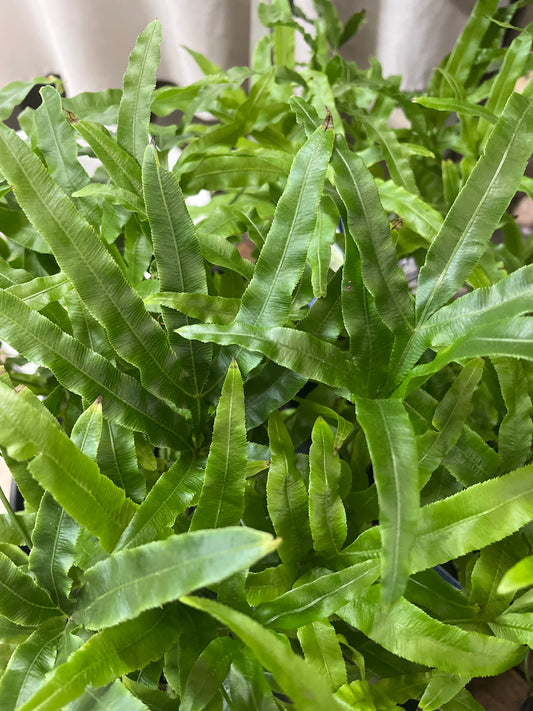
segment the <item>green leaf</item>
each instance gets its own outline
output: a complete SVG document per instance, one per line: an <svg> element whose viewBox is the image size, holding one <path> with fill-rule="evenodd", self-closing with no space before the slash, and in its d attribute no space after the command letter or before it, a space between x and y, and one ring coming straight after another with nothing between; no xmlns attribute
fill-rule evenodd
<svg viewBox="0 0 533 711"><path fill-rule="evenodd" d="M207 294L207 285L205 269L195 228L187 210L176 176L160 167L154 147L150 146L145 151L143 166L143 188L148 218L150 225L160 285L163 291ZM192 393L199 394L208 374L211 357L211 348L188 343L173 333L172 341L180 358L184 359L183 366L192 381ZM188 318L163 308L163 316L167 327L170 331L190 322Z"/></svg>
<svg viewBox="0 0 533 711"><path fill-rule="evenodd" d="M268 429L270 448L270 464L266 489L268 513L275 531L281 539L281 544L278 552L282 561L289 562L301 560L312 548L308 514L308 497L306 487L301 475L297 468L294 447L281 415L274 411L269 418Z"/></svg>
<svg viewBox="0 0 533 711"><path fill-rule="evenodd" d="M471 575L471 586L470 599L480 607L484 618L489 620L506 611L512 599L514 591L506 589L505 583L501 592L500 590L503 577L510 568L529 552L529 549L519 534L517 533L482 549L473 567Z"/></svg>
<svg viewBox="0 0 533 711"><path fill-rule="evenodd" d="M312 274L313 294L316 298L327 297L328 271L331 259L331 248L335 240L336 230L339 219L334 205L326 195L323 197L318 210L317 217L313 234L309 248L308 257L309 262L312 268Z"/></svg>
<svg viewBox="0 0 533 711"><path fill-rule="evenodd" d="M331 624L322 621L312 623L301 628L297 632L299 641L306 661L317 670L318 674L328 679L331 690L335 691L338 687L347 682L346 668L335 629Z"/></svg>
<svg viewBox="0 0 533 711"><path fill-rule="evenodd" d="M83 694L87 686L99 687L109 683L118 676L143 667L160 657L174 642L181 632L179 607L168 606L162 609L146 611L136 619L123 623L94 635L69 657L67 661L55 668L41 687L20 709L20 711L56 711Z"/></svg>
<svg viewBox="0 0 533 711"><path fill-rule="evenodd" d="M118 110L122 94L122 89L107 89L97 92L83 92L71 97L63 98L62 102L64 109L68 111L75 117L92 121L97 121L105 125L110 125L117 122Z"/></svg>
<svg viewBox="0 0 533 711"><path fill-rule="evenodd" d="M124 490L127 496L138 503L142 502L146 493L146 485L145 478L139 468L134 439L134 433L108 420L104 420L101 439L99 444L97 461L102 474L110 478L116 485Z"/></svg>
<svg viewBox="0 0 533 711"><path fill-rule="evenodd" d="M416 300L418 321L423 322L449 300L462 285L482 255L506 207L516 190L533 146L533 114L531 110L531 99L514 93L509 100L490 136L485 150L451 208L440 231L431 245L419 276Z"/></svg>
<svg viewBox="0 0 533 711"><path fill-rule="evenodd" d="M143 200L139 195L118 186L111 184L90 183L84 187L75 191L71 196L75 198L94 197L106 198L113 204L123 206L125 209L138 214L141 220L146 219L145 208Z"/></svg>
<svg viewBox="0 0 533 711"><path fill-rule="evenodd" d="M383 603L392 603L403 593L409 573L409 554L416 535L419 512L418 457L414 433L404 406L400 401L390 399L370 400L359 397L356 408L358 421L364 431L371 457L379 502L380 532L382 544L381 570Z"/></svg>
<svg viewBox="0 0 533 711"><path fill-rule="evenodd" d="M498 376L501 390L507 412L501 421L498 433L498 451L501 457L504 472L510 471L525 464L530 455L533 430L533 423L531 417L533 405L528 390L528 375L523 363L516 359L503 358L492 360Z"/></svg>
<svg viewBox="0 0 533 711"><path fill-rule="evenodd" d="M255 352L259 352L280 365L295 371L306 378L322 382L335 388L343 388L350 391L357 388L359 373L354 363L338 348L307 333L288 328L281 327L265 329L238 323L227 326L207 325L199 324L180 328L180 334L188 338L195 338L224 345L234 344Z"/></svg>
<svg viewBox="0 0 533 711"><path fill-rule="evenodd" d="M420 609L401 598L390 605L385 616L381 605L379 585L374 585L354 601L336 612L340 617L382 646L403 658L453 674L464 676L481 676L496 675L517 664L523 659L525 651L520 645L473 631L466 631L454 626L444 624L430 617Z"/></svg>
<svg viewBox="0 0 533 711"><path fill-rule="evenodd" d="M51 76L47 77L39 76L30 81L15 81L8 84L0 90L0 121L4 121L9 118L14 108L21 103L33 87L40 84L50 84L57 80L56 77Z"/></svg>
<svg viewBox="0 0 533 711"><path fill-rule="evenodd" d="M187 316L200 320L205 323L213 323L227 325L234 321L240 307L240 299L202 294L179 293L167 291L152 294L143 300L147 307L155 305L165 306L181 312Z"/></svg>
<svg viewBox="0 0 533 711"><path fill-rule="evenodd" d="M43 624L18 646L5 669L0 681L0 695L3 711L14 711L22 706L24 702L36 692L44 681L45 675L53 669L56 659L58 645L65 630L65 618L53 618Z"/></svg>
<svg viewBox="0 0 533 711"><path fill-rule="evenodd" d="M247 458L243 384L237 364L234 360L228 369L216 413L211 444L206 466L204 481L199 501L191 522L190 530L237 525L243 516Z"/></svg>
<svg viewBox="0 0 533 711"><path fill-rule="evenodd" d="M318 417L314 425L312 433L312 442L309 454L310 471L309 478L309 518L314 550L323 553L333 553L341 548L346 538L347 533L346 512L341 498L339 494L339 487L341 472L341 464L340 459L334 447L334 437L330 427L322 417Z"/></svg>
<svg viewBox="0 0 533 711"><path fill-rule="evenodd" d="M204 155L197 161L187 163L180 174L180 183L183 190L188 194L193 194L203 189L212 191L256 187L260 187L268 183L276 183L284 173L281 167L271 161L259 156L249 155L241 152L227 155Z"/></svg>
<svg viewBox="0 0 533 711"><path fill-rule="evenodd" d="M466 86L467 81L484 36L489 26L497 5L497 0L478 0L467 22L452 51L445 61L444 68L446 72ZM443 81L440 86L440 96L447 96L447 84ZM434 76L432 82L436 81Z"/></svg>
<svg viewBox="0 0 533 711"><path fill-rule="evenodd" d="M144 711L149 708L127 690L125 683L117 680L111 684L96 690L89 685L82 696L67 707L69 711ZM128 683L128 677L125 677L124 682Z"/></svg>
<svg viewBox="0 0 533 711"><path fill-rule="evenodd" d="M15 288L0 291L0 336L31 361L50 369L61 384L91 402L102 395L104 415L111 420L131 429L144 432L155 442L167 443L180 449L189 448L189 444L176 431L180 418L164 403L149 393L134 378L119 370L109 361L96 352L90 350L50 321L44 316L34 311L15 296ZM29 284L20 285L20 291L30 290Z"/></svg>
<svg viewBox="0 0 533 711"><path fill-rule="evenodd" d="M440 213L423 200L419 196L409 192L402 187L390 180L385 182L378 182L378 190L379 198L385 210L390 213L394 212L401 218L403 223L422 237L430 245L442 225L443 219Z"/></svg>
<svg viewBox="0 0 533 711"><path fill-rule="evenodd" d="M137 195L142 195L142 185L141 168L136 159L120 146L104 126L85 120L79 120L73 124L76 130L89 145L113 181L118 187Z"/></svg>
<svg viewBox="0 0 533 711"><path fill-rule="evenodd" d="M377 310L385 323L394 333L399 332L403 334L412 330L413 316L413 307L405 276L398 266L394 246L391 239L389 223L381 205L376 185L372 176L359 156L350 151L344 139L337 137L332 162L335 173L335 185L347 209L347 225L361 255L361 265L363 281L375 300Z"/></svg>
<svg viewBox="0 0 533 711"><path fill-rule="evenodd" d="M530 479L533 467L529 465L497 478L477 484L443 500L427 505L421 509L420 521L411 552L411 572L422 570L459 557L469 552L483 548L515 532L533 518L533 490Z"/></svg>
<svg viewBox="0 0 533 711"><path fill-rule="evenodd" d="M14 132L0 125L0 169L14 186L17 198L36 227L49 243L59 264L91 312L106 328L110 341L120 355L133 364L138 366L147 387L173 403L180 402L180 391L175 380L178 364L170 350L166 336L146 311L139 296L129 287L118 267L92 228L78 213L72 203L52 180L39 159Z"/></svg>
<svg viewBox="0 0 533 711"><path fill-rule="evenodd" d="M72 286L66 276L60 273L49 276L37 277L23 283L15 283L6 290L21 300L33 309L39 311L43 309L48 305L58 300L71 290Z"/></svg>
<svg viewBox="0 0 533 711"><path fill-rule="evenodd" d="M34 406L27 402L8 387L0 383L0 391L6 409L0 423L0 441L5 444L10 453L14 447L18 448L11 456L24 453L22 459L41 451L30 465L30 471L37 480L71 516L100 538L104 548L111 550L137 507L125 497L124 492L100 474L97 465L79 450L54 422L50 415L40 403Z"/></svg>
<svg viewBox="0 0 533 711"><path fill-rule="evenodd" d="M141 164L148 141L151 97L156 83L156 72L160 58L161 24L158 20L153 20L138 37L129 58L128 66L124 75L122 96L119 108L117 128L117 143Z"/></svg>
<svg viewBox="0 0 533 711"><path fill-rule="evenodd" d="M171 534L171 526L179 514L183 513L187 507L195 503L200 492L204 476L203 461L199 460L191 453L181 454L179 459L165 472L158 479L134 515L118 541L115 550L138 546L156 539L166 537Z"/></svg>
<svg viewBox="0 0 533 711"><path fill-rule="evenodd" d="M39 149L46 161L50 174L57 184L69 195L81 188L89 182L89 177L78 160L78 152L76 142L76 134L67 119L61 105L61 98L58 92L51 86L46 86L41 89L42 104L35 111L35 124L37 129Z"/></svg>
<svg viewBox="0 0 533 711"><path fill-rule="evenodd" d="M498 588L498 593L502 595L513 593L523 588L533 584L533 556L527 556L507 570L500 582Z"/></svg>
<svg viewBox="0 0 533 711"><path fill-rule="evenodd" d="M342 271L342 282L341 297L343 321L350 340L350 351L362 373L362 389L364 393L370 395L379 391L385 380L390 361L390 353L392 345L392 334L382 320L376 308L375 300L362 281L361 262L358 249L345 227L348 236L345 242L345 261Z"/></svg>
<svg viewBox="0 0 533 711"><path fill-rule="evenodd" d="M253 708L263 711L277 711L278 707L275 702L263 670L260 664L248 648L242 646L233 658L228 679L230 684L229 693L234 711L248 711Z"/></svg>
<svg viewBox="0 0 533 711"><path fill-rule="evenodd" d="M413 172L410 166L408 157L405 153L405 149L399 141L394 131L388 127L386 119L368 115L370 116L364 118L363 124L370 137L373 138L381 145L386 163L393 181L404 188L409 192L414 194L418 194L418 190Z"/></svg>
<svg viewBox="0 0 533 711"><path fill-rule="evenodd" d="M325 680L315 674L314 669L292 651L274 632L264 629L258 623L246 616L214 601L203 598L187 597L181 599L185 604L208 613L227 626L249 647L261 664L271 672L284 693L290 697L296 709L302 711L322 711L326 708L333 711L345 708L332 695Z"/></svg>
<svg viewBox="0 0 533 711"><path fill-rule="evenodd" d="M433 673L431 679L420 700L420 707L425 711L438 711L448 701L456 696L464 687L469 680L468 676L453 674L438 671Z"/></svg>
<svg viewBox="0 0 533 711"><path fill-rule="evenodd" d="M101 629L134 617L144 610L161 605L200 588L211 585L240 570L246 569L259 559L277 548L278 544L269 534L245 528L227 527L221 530L197 531L174 536L166 540L152 542L135 548L114 553L85 572L82 589L72 619L91 629Z"/></svg>
<svg viewBox="0 0 533 711"><path fill-rule="evenodd" d="M456 443L462 432L471 408L472 397L481 377L483 369L483 360L475 359L465 365L435 410L432 422L434 428L418 438L418 455L419 477L421 485L425 484L433 472L439 465L443 458Z"/></svg>
<svg viewBox="0 0 533 711"><path fill-rule="evenodd" d="M68 599L72 586L72 580L68 574L70 569L74 562L77 540L79 533L79 526L52 497L47 491L41 501L32 535L33 546L29 558L29 569L41 587L47 590L55 604L62 609L69 611Z"/></svg>
<svg viewBox="0 0 533 711"><path fill-rule="evenodd" d="M34 582L33 578L26 574L9 559L4 553L0 551L0 614L15 623L23 626L36 627L51 618L62 614L60 609L55 605L46 591Z"/></svg>
<svg viewBox="0 0 533 711"><path fill-rule="evenodd" d="M242 305L236 320L240 323L269 328L283 325L287 321L292 294L302 274L316 219L315 205L319 204L333 143L333 130L319 126L309 138L295 156L285 189L277 205L272 224L255 267L254 274L242 298Z"/></svg>
<svg viewBox="0 0 533 711"><path fill-rule="evenodd" d="M282 631L295 629L327 618L356 597L373 583L379 575L378 561L370 560L348 567L338 572L327 573L310 582L300 585L270 601L259 604L253 617L263 625Z"/></svg>
<svg viewBox="0 0 533 711"><path fill-rule="evenodd" d="M240 646L239 642L228 637L214 639L204 650L192 666L180 704L180 711L200 711L209 707L210 702L216 697L220 701L220 690L229 672L233 656Z"/></svg>
<svg viewBox="0 0 533 711"><path fill-rule="evenodd" d="M461 100L457 98L453 99L421 96L412 98L414 102L428 108L451 113L455 112L460 115L473 116L481 117L491 124L495 124L497 120L497 114L484 106L465 100Z"/></svg>

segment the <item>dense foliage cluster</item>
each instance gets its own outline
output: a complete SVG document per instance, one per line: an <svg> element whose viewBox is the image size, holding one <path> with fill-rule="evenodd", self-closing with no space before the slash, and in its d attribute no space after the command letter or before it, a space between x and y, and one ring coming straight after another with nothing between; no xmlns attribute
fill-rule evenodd
<svg viewBox="0 0 533 711"><path fill-rule="evenodd" d="M18 355L4 356L0 377L0 447L24 500L24 510L0 515L0 697L2 710L222 711L331 710L391 711L413 697L424 710L473 711L481 708L464 687L473 676L495 675L521 662L533 640L533 464L531 455L533 375L533 236L524 237L507 208L518 190L531 193L532 180L522 176L533 147L533 81L514 94L515 81L533 68L531 26L501 49L519 3L497 9L497 0L479 0L462 35L421 97L403 92L398 77L384 78L377 60L365 71L338 53L365 18L359 12L343 25L328 0L314 0L319 17L312 37L304 14L284 0L260 5L260 20L272 30L255 50L252 66L223 70L191 51L205 76L190 86L154 88L162 27L154 20L136 40L121 89L62 98L58 80L40 77L42 104L19 115L22 134L0 124L0 336ZM4 121L33 85L19 81L0 91L0 119ZM301 33L310 48L308 66L294 63L294 34ZM392 129L389 115L401 108L408 128ZM244 259L237 247L246 233L254 259ZM207 205L187 201L201 191L210 191ZM19 367L28 361L39 366L33 374ZM157 121L177 111L175 122Z"/></svg>

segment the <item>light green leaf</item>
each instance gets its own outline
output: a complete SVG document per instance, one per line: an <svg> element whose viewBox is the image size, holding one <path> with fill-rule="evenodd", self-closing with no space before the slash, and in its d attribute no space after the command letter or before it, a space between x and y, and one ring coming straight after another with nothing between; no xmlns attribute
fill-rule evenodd
<svg viewBox="0 0 533 711"><path fill-rule="evenodd" d="M98 92L83 92L76 95L77 96L63 98L62 102L64 109L71 113L75 117L92 121L97 121L105 125L110 125L117 122L118 110L122 94L122 89L106 89Z"/></svg>
<svg viewBox="0 0 533 711"><path fill-rule="evenodd" d="M140 165L129 153L120 146L104 126L85 120L79 120L73 124L75 128L92 149L95 155L100 161L112 180L117 186L137 195L142 195L142 182Z"/></svg>
<svg viewBox="0 0 533 711"><path fill-rule="evenodd" d="M173 403L180 402L180 390L176 382L178 363L170 350L166 336L146 311L139 296L129 287L116 263L111 257L92 228L78 213L72 203L52 180L39 159L23 141L5 126L0 125L0 169L10 180L21 205L37 228L49 243L59 264L92 313L106 328L110 341L120 355L133 364L138 366L147 387Z"/></svg>
<svg viewBox="0 0 533 711"><path fill-rule="evenodd" d="M91 637L62 664L56 667L39 689L18 711L56 711L83 694L89 684L96 688L112 682L117 676L142 668L150 662L160 658L163 653L173 644L181 632L179 607L168 606L162 609L152 610L143 613L136 619L115 626Z"/></svg>
<svg viewBox="0 0 533 711"><path fill-rule="evenodd" d="M525 587L533 585L533 556L527 556L507 570L500 582L498 588L498 593L502 595L513 593Z"/></svg>
<svg viewBox="0 0 533 711"><path fill-rule="evenodd" d="M70 569L74 562L77 540L79 533L79 526L53 498L50 493L46 492L43 497L38 511L32 535L33 546L29 558L29 569L41 587L47 590L55 604L62 609L69 611L69 604L68 599L72 585L72 579L68 574Z"/></svg>
<svg viewBox="0 0 533 711"><path fill-rule="evenodd" d="M333 130L319 126L295 156L284 192L278 202L271 227L255 267L254 274L242 298L242 304L237 318L238 322L266 328L284 325L288 318L291 296L302 274L316 219L316 207L319 203L333 143Z"/></svg>
<svg viewBox="0 0 533 711"><path fill-rule="evenodd" d="M30 471L37 480L71 516L99 537L105 548L112 549L136 509L135 505L125 497L124 492L100 474L97 465L90 458L83 454L55 423L42 404L31 405L7 386L0 384L0 390L5 407L4 414L0 421L0 440L10 453L16 446L15 456L25 458L41 452L30 464Z"/></svg>
<svg viewBox="0 0 533 711"><path fill-rule="evenodd" d="M346 668L339 642L334 628L329 622L318 621L300 628L297 633L300 644L306 660L310 665L315 667L319 675L329 680L330 690L335 691L338 687L347 682Z"/></svg>
<svg viewBox="0 0 533 711"><path fill-rule="evenodd" d="M470 73L484 36L489 26L497 5L497 0L478 0L467 22L452 51L446 59L444 64L444 68L446 72L466 86L468 77ZM445 81L440 81L440 96L449 96L448 87ZM432 83L434 83L436 77L433 77Z"/></svg>
<svg viewBox="0 0 533 711"><path fill-rule="evenodd" d="M440 213L423 200L419 196L409 192L402 187L391 181L378 182L378 188L379 198L386 211L390 213L394 212L402 219L403 223L422 237L430 245L442 225L443 219Z"/></svg>
<svg viewBox="0 0 533 711"><path fill-rule="evenodd" d="M124 490L127 496L138 503L142 502L146 493L146 485L145 478L140 469L138 464L133 432L106 419L103 423L102 436L99 444L97 461L102 474L110 478L116 485Z"/></svg>
<svg viewBox="0 0 533 711"><path fill-rule="evenodd" d="M153 20L138 37L129 58L128 66L124 76L124 86L119 108L117 128L117 143L141 164L148 139L148 135L150 116L150 101L156 82L156 72L160 59L161 23L157 20Z"/></svg>
<svg viewBox="0 0 533 711"><path fill-rule="evenodd" d="M51 618L62 614L60 609L55 605L46 591L42 588L29 576L13 563L4 553L0 551L0 614L15 623L23 626L36 627Z"/></svg>
<svg viewBox="0 0 533 711"><path fill-rule="evenodd" d="M211 615L231 629L252 651L261 664L270 671L281 688L291 699L295 708L300 711L322 711L326 709L333 711L340 711L345 708L331 693L325 680L316 675L313 668L293 652L274 632L265 629L256 622L245 615L206 598L187 597L182 598L182 602Z"/></svg>
<svg viewBox="0 0 533 711"><path fill-rule="evenodd" d="M179 293L168 291L152 294L143 300L148 308L159 305L171 308L181 312L188 316L206 323L213 323L227 325L234 321L240 306L240 299L234 298L201 294Z"/></svg>
<svg viewBox="0 0 533 711"><path fill-rule="evenodd" d="M276 599L259 604L254 615L255 619L263 625L278 630L292 630L329 617L346 604L354 599L374 582L379 574L379 565L377 560L370 560L348 567L340 571L322 575L311 582L300 585L280 595Z"/></svg>
<svg viewBox="0 0 533 711"><path fill-rule="evenodd" d="M191 522L190 530L237 525L243 516L247 458L243 384L237 364L233 360L228 370L216 412L212 439L206 466L204 481L199 501Z"/></svg>
<svg viewBox="0 0 533 711"><path fill-rule="evenodd" d="M30 81L15 81L8 84L0 90L0 121L4 121L9 118L14 108L23 101L26 96L34 86L41 84L49 84L57 81L56 77L51 76L47 77L39 76Z"/></svg>
<svg viewBox="0 0 533 711"><path fill-rule="evenodd" d="M462 285L486 249L489 240L497 226L502 214L517 188L533 146L533 113L531 109L531 99L514 93L509 100L490 136L485 150L451 208L440 231L428 251L425 264L420 271L416 300L418 321L423 322L443 305Z"/></svg>
<svg viewBox="0 0 533 711"><path fill-rule="evenodd" d="M43 309L48 305L58 300L72 289L72 285L64 274L60 273L48 276L37 277L23 283L14 284L6 290L21 300L33 309L39 311Z"/></svg>
<svg viewBox="0 0 533 711"><path fill-rule="evenodd" d="M235 527L227 527L220 530L195 531L114 553L85 572L82 589L72 619L91 629L101 629L134 617L144 610L161 605L200 588L211 585L240 570L246 569L259 559L277 548L278 544L269 534L251 529Z"/></svg>
<svg viewBox="0 0 533 711"><path fill-rule="evenodd" d="M0 336L29 360L49 368L61 384L92 402L101 394L105 417L123 426L146 433L153 442L167 443L180 449L189 448L189 444L177 433L179 418L167 405L149 393L134 378L119 370L109 361L96 352L92 351L21 301L10 289L0 291ZM22 290L31 288L25 284L16 286Z"/></svg>
<svg viewBox="0 0 533 711"><path fill-rule="evenodd" d="M528 554L529 548L522 539L519 532L481 550L478 558L473 567L470 579L471 586L470 599L481 608L483 617L489 621L506 610L511 602L515 590L509 590L504 583L502 591L502 580L506 573L517 564L519 560Z"/></svg>
<svg viewBox="0 0 533 711"><path fill-rule="evenodd" d="M182 453L179 459L165 472L158 479L134 515L118 541L115 550L133 547L147 543L153 540L166 537L172 533L170 527L178 516L189 506L193 505L196 501L201 489L204 473L203 461L198 459L191 453Z"/></svg>
<svg viewBox="0 0 533 711"><path fill-rule="evenodd" d="M38 144L52 177L68 196L81 188L89 182L89 177L78 160L78 152L76 142L76 134L67 119L61 105L61 98L58 92L51 86L46 86L41 89L42 104L36 109L34 114L36 127L38 135Z"/></svg>
<svg viewBox="0 0 533 711"><path fill-rule="evenodd" d="M312 442L309 454L310 471L309 478L309 518L314 550L323 553L333 553L341 548L346 538L347 532L346 512L339 494L339 487L341 472L341 465L340 458L334 447L334 437L330 427L322 417L318 417L314 425L312 433Z"/></svg>
<svg viewBox="0 0 533 711"><path fill-rule="evenodd" d="M122 206L131 212L136 212L141 220L146 220L146 213L144 203L141 197L137 194L113 184L91 183L71 194L73 198L94 197L106 198L113 204Z"/></svg>
<svg viewBox="0 0 533 711"><path fill-rule="evenodd" d="M422 96L411 99L416 103L431 109L450 113L455 112L460 115L473 116L481 117L491 124L495 124L497 120L497 115L492 111L481 105L457 98L451 99L426 96Z"/></svg>
<svg viewBox="0 0 533 711"><path fill-rule="evenodd" d="M383 603L392 603L403 593L409 573L409 553L415 537L419 515L418 455L413 430L405 409L401 401L389 399L371 400L359 398L356 405L357 417L366 437L373 467L373 475L377 487L382 548L381 566Z"/></svg>
<svg viewBox="0 0 533 711"><path fill-rule="evenodd" d="M403 187L409 192L413 194L418 194L418 190L415 178L409 163L409 157L405 155L404 148L398 139L394 130L388 127L386 119L368 115L368 119L365 114L364 126L370 137L375 139L381 146L383 151L384 157L391 176L395 183Z"/></svg>
<svg viewBox="0 0 533 711"><path fill-rule="evenodd" d="M66 711L145 711L149 708L129 692L122 681L118 680L109 685L98 689L88 686L83 695L67 707ZM129 678L125 677L125 682Z"/></svg>
<svg viewBox="0 0 533 711"><path fill-rule="evenodd" d="M438 711L448 701L456 696L464 687L469 680L468 676L447 673L437 671L432 674L431 679L420 700L420 706L423 711Z"/></svg>
<svg viewBox="0 0 533 711"><path fill-rule="evenodd" d="M268 512L276 533L281 539L279 554L282 561L286 562L297 561L303 558L311 549L312 544L309 525L308 510L308 497L305 484L297 467L294 447L281 415L274 411L269 418L268 428L270 448L270 463L266 491Z"/></svg>
<svg viewBox="0 0 533 711"><path fill-rule="evenodd" d="M308 253L308 259L312 269L312 273L313 295L318 298L327 296L328 275L328 271L331 259L331 248L335 240L336 230L339 221L339 217L331 200L327 196L323 196L318 210L316 222Z"/></svg>
<svg viewBox="0 0 533 711"><path fill-rule="evenodd" d="M496 675L519 663L525 654L524 648L511 642L439 622L402 598L391 604L385 616L380 601L379 585L375 585L350 604L337 611L337 615L388 650L406 659L450 673L462 676L481 676Z"/></svg>
<svg viewBox="0 0 533 711"><path fill-rule="evenodd" d="M17 647L6 668L0 680L0 698L2 702L2 711L14 711L22 706L25 701L35 693L44 682L45 675L53 669L56 659L58 645L65 630L65 619L56 617L45 622Z"/></svg>
<svg viewBox="0 0 533 711"><path fill-rule="evenodd" d="M533 486L531 480L531 474L533 467L529 465L497 478L477 484L443 500L427 505L421 509L420 521L411 552L411 572L425 569L461 556L471 551L480 549L505 537L518 530L533 518Z"/></svg>

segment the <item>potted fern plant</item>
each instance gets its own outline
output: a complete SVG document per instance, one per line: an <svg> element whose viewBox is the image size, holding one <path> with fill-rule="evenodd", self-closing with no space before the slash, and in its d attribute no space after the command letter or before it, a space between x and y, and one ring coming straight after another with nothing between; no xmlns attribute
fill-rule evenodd
<svg viewBox="0 0 533 711"><path fill-rule="evenodd" d="M206 75L192 86L155 88L161 28L156 20L140 34L126 70L123 90L62 98L50 78L38 108L20 114L23 137L0 125L0 337L20 355L4 359L0 377L0 447L24 501L24 510L0 515L0 697L3 709L45 711L95 709L274 709L390 711L415 698L425 711L482 708L465 687L472 677L496 675L524 661L533 636L530 561L533 512L531 441L533 250L505 209L519 189L531 190L523 174L533 143L532 83L519 95L512 91L517 77L529 71L532 34L524 30L503 53L499 42L513 10L480 0L462 36L423 97L400 91L398 78L384 78L376 62L366 71L344 61L337 51L363 18L356 16L344 27L330 4L320 1L316 37L309 37L285 0L259 9L272 34L261 41L250 69L221 70L197 55ZM310 66L297 67L291 52L293 33L302 31L310 47ZM411 128L391 129L386 120L395 105L403 108ZM165 128L150 119L181 109L181 123ZM90 178L79 161L81 154L98 158L99 168ZM187 199L203 188L212 194L207 206L189 205ZM252 260L242 258L237 245L244 232L253 244ZM16 369L23 359L39 366L31 376ZM206 109L215 117L211 126L195 120ZM2 107L21 98L8 86ZM409 283L399 261L416 269ZM490 241L499 228L503 242Z"/></svg>

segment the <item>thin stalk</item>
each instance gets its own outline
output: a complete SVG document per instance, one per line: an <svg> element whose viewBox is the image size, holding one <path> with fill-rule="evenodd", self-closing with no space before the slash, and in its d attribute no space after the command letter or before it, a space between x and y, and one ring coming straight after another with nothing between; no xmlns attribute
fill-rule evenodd
<svg viewBox="0 0 533 711"><path fill-rule="evenodd" d="M4 505L7 514L12 524L19 533L28 547L31 548L33 544L30 536L22 522L18 518L3 490L0 486L0 502Z"/></svg>

